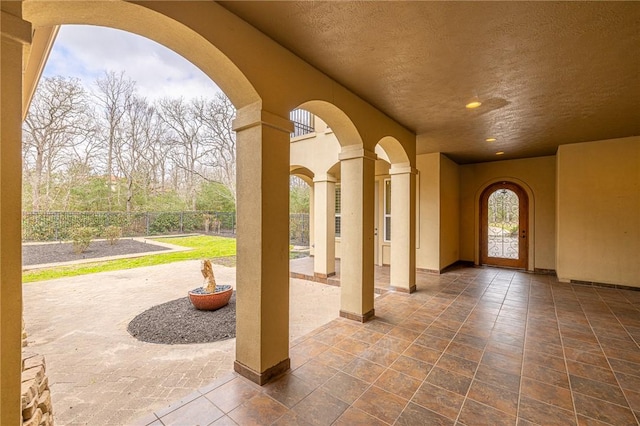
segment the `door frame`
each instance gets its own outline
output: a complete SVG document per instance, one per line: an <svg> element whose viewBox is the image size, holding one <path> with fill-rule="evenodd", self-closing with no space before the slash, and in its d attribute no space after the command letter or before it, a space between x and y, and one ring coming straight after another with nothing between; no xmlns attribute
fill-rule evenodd
<svg viewBox="0 0 640 426"><path fill-rule="evenodd" d="M531 254L533 227L532 221L529 220L530 214L533 210L532 204L533 200L525 185L516 182L512 179L506 180L498 180L485 186L480 192L476 204L478 211L476 217L478 221L478 241L477 264L520 269L531 270L531 266L533 262ZM495 264L489 263L485 259L488 234L488 229L487 216L488 210L486 207L489 196L499 189L507 189L513 191L518 195L519 203L519 223L518 238L519 242L518 246L519 256L518 260L503 259Z"/></svg>

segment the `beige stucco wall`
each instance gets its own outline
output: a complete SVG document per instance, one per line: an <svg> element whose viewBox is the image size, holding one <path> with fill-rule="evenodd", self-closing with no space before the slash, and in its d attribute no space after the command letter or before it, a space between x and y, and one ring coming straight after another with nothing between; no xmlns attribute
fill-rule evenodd
<svg viewBox="0 0 640 426"><path fill-rule="evenodd" d="M640 136L623 139L564 145L559 148L557 156L558 192L557 219L557 271L559 279L566 281L571 279L640 287Z"/></svg>
<svg viewBox="0 0 640 426"><path fill-rule="evenodd" d="M479 226L479 197L482 190L492 183L503 180L513 181L522 185L529 195L529 269L556 269L555 262L555 206L556 160L554 156L473 164L460 166L460 260L478 262Z"/></svg>
<svg viewBox="0 0 640 426"><path fill-rule="evenodd" d="M440 250L439 246L440 230L440 171L441 159L439 153L431 153L417 156L416 161L417 168L419 172L418 176L419 184L417 185L419 193L417 200L419 204L419 216L417 220L419 223L418 247L416 251L416 267L421 269L436 270L440 270Z"/></svg>
<svg viewBox="0 0 640 426"><path fill-rule="evenodd" d="M460 260L459 251L459 230L460 208L460 174L458 164L443 155L440 155L440 232L439 269L441 270Z"/></svg>

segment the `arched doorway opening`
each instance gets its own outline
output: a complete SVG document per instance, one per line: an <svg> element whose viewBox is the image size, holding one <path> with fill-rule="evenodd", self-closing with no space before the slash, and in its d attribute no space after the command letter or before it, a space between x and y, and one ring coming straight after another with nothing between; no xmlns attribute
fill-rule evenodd
<svg viewBox="0 0 640 426"><path fill-rule="evenodd" d="M528 205L529 201L526 191L520 186L512 182L502 181L491 185L484 190L480 198L480 263L484 265L526 269L528 265Z"/></svg>

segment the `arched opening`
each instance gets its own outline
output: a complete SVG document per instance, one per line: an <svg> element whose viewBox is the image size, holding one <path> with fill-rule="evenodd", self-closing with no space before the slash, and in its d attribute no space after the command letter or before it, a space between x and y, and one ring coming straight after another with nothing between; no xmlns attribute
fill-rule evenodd
<svg viewBox="0 0 640 426"><path fill-rule="evenodd" d="M230 98L237 108L260 103L260 99L253 87L238 68L208 40L192 29L162 14L142 6L126 2L116 2L95 4L79 3L73 6L62 2L43 4L36 4L26 1L23 5L25 19L32 22L37 33L39 29L64 24L83 24L98 25L133 32L151 39L177 52L197 65L210 77L215 80ZM233 359L233 354L227 346L227 355L221 358L213 356L212 352L204 348L190 350L186 348L183 352L191 357L198 354L213 362L230 364ZM116 363L118 356L126 356L128 347L116 346L105 355L111 355ZM121 384L133 389L139 386L135 376L122 376ZM181 396L176 393L169 395L170 391L160 406ZM195 272L191 277L197 283L202 282L196 265ZM183 389L191 391L201 385L197 383L193 383ZM85 380L102 381L100 377L91 377L87 376ZM137 409L145 412L149 409L138 405ZM107 418L99 420L97 416L93 420L107 423ZM133 411L134 418L140 415L140 411ZM177 379L172 386L176 388L180 386ZM118 423L134 419L118 419ZM142 399L135 397L132 393L129 399ZM30 81L31 85L35 85L37 81ZM105 415L114 415L105 411ZM78 335L71 330L71 335ZM172 275L167 270L166 275Z"/></svg>
<svg viewBox="0 0 640 426"><path fill-rule="evenodd" d="M376 210L376 229L374 235L376 243L376 258L377 264L390 265L390 288L409 293L415 291L415 249L416 245L415 230L415 199L416 171L411 166L408 155L398 140L392 137L383 137L376 146L378 157L376 164L375 200Z"/></svg>
<svg viewBox="0 0 640 426"><path fill-rule="evenodd" d="M521 269L527 269L529 249L529 229L528 216L529 206L527 192L519 185L513 182L503 181L488 186L482 193L480 200L480 258L481 264L493 266L511 267Z"/></svg>

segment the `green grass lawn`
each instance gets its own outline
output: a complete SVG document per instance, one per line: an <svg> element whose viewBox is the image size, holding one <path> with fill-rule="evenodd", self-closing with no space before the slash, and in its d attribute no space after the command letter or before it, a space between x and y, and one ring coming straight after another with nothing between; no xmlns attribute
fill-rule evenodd
<svg viewBox="0 0 640 426"><path fill-rule="evenodd" d="M163 253L141 257L82 264L78 265L36 270L23 272L23 283L33 282L65 277L77 276L99 272L111 271L164 264L180 261L198 259L209 259L232 256L236 256L236 239L213 236L192 236L188 237L162 238L156 240L190 248L194 250L171 253Z"/></svg>

